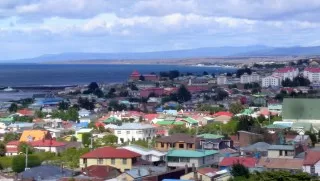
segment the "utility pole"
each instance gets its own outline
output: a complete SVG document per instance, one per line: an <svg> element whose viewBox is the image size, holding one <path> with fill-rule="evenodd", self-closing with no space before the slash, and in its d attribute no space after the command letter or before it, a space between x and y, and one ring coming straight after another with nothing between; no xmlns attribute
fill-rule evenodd
<svg viewBox="0 0 320 181"><path fill-rule="evenodd" d="M26 154L25 161L25 170L29 169L28 168L28 146L26 146L26 152L25 156Z"/></svg>

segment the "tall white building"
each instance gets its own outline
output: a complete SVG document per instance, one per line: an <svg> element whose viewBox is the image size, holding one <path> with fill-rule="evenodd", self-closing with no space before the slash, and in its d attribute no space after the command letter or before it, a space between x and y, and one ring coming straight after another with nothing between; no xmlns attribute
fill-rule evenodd
<svg viewBox="0 0 320 181"><path fill-rule="evenodd" d="M284 80L288 78L291 80L292 80L299 75L299 70L297 68L289 67L284 67L286 68L281 68L276 70L273 74L275 76L281 77L283 81Z"/></svg>
<svg viewBox="0 0 320 181"><path fill-rule="evenodd" d="M223 85L227 84L227 76L225 75L219 75L217 78L217 85Z"/></svg>
<svg viewBox="0 0 320 181"><path fill-rule="evenodd" d="M133 123L125 123L115 128L114 129L114 135L118 137L118 144L121 144L125 142L128 142L140 140L150 140L155 137L156 137L156 128L153 126L149 124Z"/></svg>
<svg viewBox="0 0 320 181"><path fill-rule="evenodd" d="M272 75L270 76L269 76L262 78L262 87L277 87L281 86L281 84L282 78L278 76Z"/></svg>
<svg viewBox="0 0 320 181"><path fill-rule="evenodd" d="M303 76L309 80L310 82L315 83L319 83L320 81L320 68L307 67L309 68L305 68L303 74Z"/></svg>
<svg viewBox="0 0 320 181"><path fill-rule="evenodd" d="M240 80L240 83L244 84L248 83L259 82L260 80L260 76L255 72L253 73L250 75L249 75L246 73L245 72L242 76L241 74Z"/></svg>

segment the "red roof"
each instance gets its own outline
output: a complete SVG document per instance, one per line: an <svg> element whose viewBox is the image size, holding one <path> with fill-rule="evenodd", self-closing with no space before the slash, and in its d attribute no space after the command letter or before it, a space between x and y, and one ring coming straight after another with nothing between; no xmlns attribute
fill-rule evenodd
<svg viewBox="0 0 320 181"><path fill-rule="evenodd" d="M305 158L303 164L304 165L315 165L320 159L320 151L313 150L309 150L305 152Z"/></svg>
<svg viewBox="0 0 320 181"><path fill-rule="evenodd" d="M141 155L137 153L124 149L118 149L111 147L102 147L94 150L81 156L81 158L131 158L140 157Z"/></svg>
<svg viewBox="0 0 320 181"><path fill-rule="evenodd" d="M275 71L277 73L285 73L295 71L296 69L292 67L286 67L284 68L280 68Z"/></svg>
<svg viewBox="0 0 320 181"><path fill-rule="evenodd" d="M31 146L36 147L57 147L64 146L67 144L63 142L58 142L58 141L51 139L53 140L49 139L51 140L41 140L30 142Z"/></svg>
<svg viewBox="0 0 320 181"><path fill-rule="evenodd" d="M21 143L18 141L11 141L6 144L7 145L13 145L17 146Z"/></svg>
<svg viewBox="0 0 320 181"><path fill-rule="evenodd" d="M16 147L8 147L10 148L6 148L6 152L9 153L17 153L18 152L18 148Z"/></svg>
<svg viewBox="0 0 320 181"><path fill-rule="evenodd" d="M226 111L221 111L214 114L215 117L220 116L227 116L231 117L234 115L230 112Z"/></svg>
<svg viewBox="0 0 320 181"><path fill-rule="evenodd" d="M32 116L33 115L33 111L28 109L20 109L22 110L18 110L17 113L25 116Z"/></svg>
<svg viewBox="0 0 320 181"><path fill-rule="evenodd" d="M132 72L131 76L140 76L140 73L139 72L135 70L135 71Z"/></svg>
<svg viewBox="0 0 320 181"><path fill-rule="evenodd" d="M227 157L223 159L219 164L219 166L222 166L229 167L237 163L239 163L243 165L248 168L252 168L256 166L257 160L255 158L247 157Z"/></svg>
<svg viewBox="0 0 320 181"><path fill-rule="evenodd" d="M90 177L99 178L104 178L104 179L108 178L109 175L110 177L110 172L115 171L117 171L119 175L120 173L120 171L116 168L111 166L101 165L92 165L83 169L84 176L85 175ZM116 176L118 175L113 175Z"/></svg>
<svg viewBox="0 0 320 181"><path fill-rule="evenodd" d="M308 67L303 70L306 71L314 73L320 73L320 68L310 67Z"/></svg>
<svg viewBox="0 0 320 181"><path fill-rule="evenodd" d="M144 117L146 120L151 121L156 118L157 118L158 114L146 114Z"/></svg>

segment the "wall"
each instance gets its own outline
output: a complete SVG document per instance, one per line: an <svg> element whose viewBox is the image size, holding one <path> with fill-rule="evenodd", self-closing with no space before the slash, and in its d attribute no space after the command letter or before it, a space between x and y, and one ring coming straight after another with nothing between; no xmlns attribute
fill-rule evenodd
<svg viewBox="0 0 320 181"><path fill-rule="evenodd" d="M170 147L170 143L163 143L163 147L161 147L161 142L156 142L156 149L160 151L168 151L168 149L172 148L176 149L180 149L195 150L195 144L191 143L187 144L188 143L182 142L180 142L174 143L173 147ZM179 144L183 144L183 148L179 148ZM190 145L191 144L191 147L189 147Z"/></svg>
<svg viewBox="0 0 320 181"><path fill-rule="evenodd" d="M115 167L121 170L121 172L123 172L127 169L132 169L132 159L125 159L127 160L127 164L123 164L122 161L123 160L118 158L116 159L115 160L115 164L113 164L111 163L111 159L103 159L103 162L100 164L98 163L97 159L89 158L91 159L87 159L87 166L95 165L106 165L110 166ZM84 165L83 160L84 159L80 158L80 168L84 168L85 167L85 163Z"/></svg>
<svg viewBox="0 0 320 181"><path fill-rule="evenodd" d="M285 156L285 152L283 149L282 154L284 155L280 156L280 150L268 150L268 157L271 158L287 158L291 159L295 156ZM289 152L288 150L287 152Z"/></svg>
<svg viewBox="0 0 320 181"><path fill-rule="evenodd" d="M149 128L151 129L146 129L128 130L114 130L114 134L118 137L118 144L122 144L121 139L122 138L124 142L132 141L134 138L135 140L136 141L140 139L143 140L143 139L147 139L149 137L151 139L155 137L156 137L156 129L154 128ZM130 134L126 133L129 131Z"/></svg>

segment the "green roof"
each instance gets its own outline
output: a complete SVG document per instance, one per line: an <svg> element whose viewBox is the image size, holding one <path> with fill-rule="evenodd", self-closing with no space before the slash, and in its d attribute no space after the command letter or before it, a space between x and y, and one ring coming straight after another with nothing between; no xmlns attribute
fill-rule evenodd
<svg viewBox="0 0 320 181"><path fill-rule="evenodd" d="M181 157L196 158L212 155L216 154L219 152L215 150L170 150L169 152L168 150L167 157Z"/></svg>
<svg viewBox="0 0 320 181"><path fill-rule="evenodd" d="M283 102L283 104L282 115L283 119L295 121L302 120L320 120L320 111L319 107L320 103L320 99L311 99L285 98Z"/></svg>
<svg viewBox="0 0 320 181"><path fill-rule="evenodd" d="M269 106L268 104L268 109L271 110L282 110L282 105L280 104L270 104Z"/></svg>
<svg viewBox="0 0 320 181"><path fill-rule="evenodd" d="M197 123L199 122L194 119L190 117L186 117L188 118L182 119L184 120L191 124L199 124Z"/></svg>
<svg viewBox="0 0 320 181"><path fill-rule="evenodd" d="M113 123L121 120L115 117L110 117L102 122L107 123Z"/></svg>
<svg viewBox="0 0 320 181"><path fill-rule="evenodd" d="M250 115L254 112L250 109L246 109L241 113L239 114L246 115Z"/></svg>
<svg viewBox="0 0 320 181"><path fill-rule="evenodd" d="M301 129L305 131L312 131L312 124L307 122L294 122L291 127L291 129L295 130L297 129Z"/></svg>
<svg viewBox="0 0 320 181"><path fill-rule="evenodd" d="M12 117L8 117L4 118L0 118L0 122L11 122L15 119Z"/></svg>
<svg viewBox="0 0 320 181"><path fill-rule="evenodd" d="M267 127L265 128L272 129L285 129L290 127L284 125L278 124L271 124L264 127Z"/></svg>
<svg viewBox="0 0 320 181"><path fill-rule="evenodd" d="M205 139L217 139L222 138L225 136L214 134L199 134L201 135L197 135L197 137L203 137Z"/></svg>
<svg viewBox="0 0 320 181"><path fill-rule="evenodd" d="M157 121L156 124L164 126L167 125L183 125L184 123L185 122L177 121Z"/></svg>

